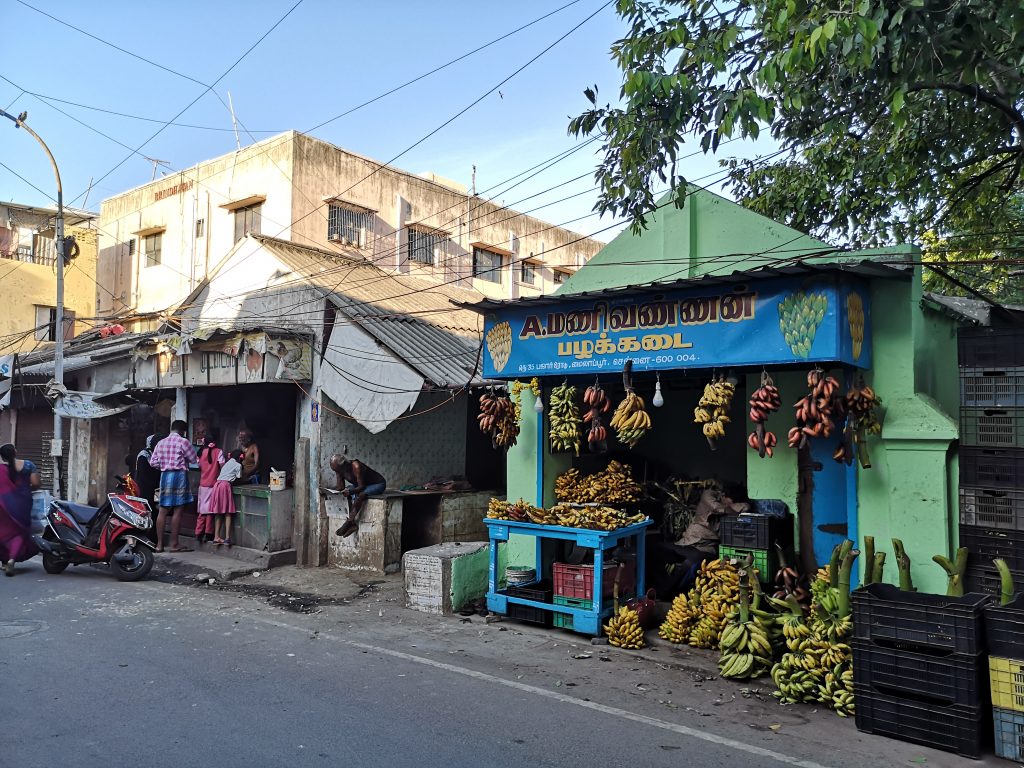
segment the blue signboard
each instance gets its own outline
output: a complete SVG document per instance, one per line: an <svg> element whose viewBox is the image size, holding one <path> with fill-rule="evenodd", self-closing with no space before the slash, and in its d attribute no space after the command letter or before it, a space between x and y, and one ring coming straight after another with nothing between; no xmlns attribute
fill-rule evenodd
<svg viewBox="0 0 1024 768"><path fill-rule="evenodd" d="M627 359L633 361L634 371L837 362L864 368L871 366L870 310L865 282L830 275L801 279L784 278L709 288L692 288L603 299L566 297L563 302L532 306L528 303L500 309L485 318L484 377L508 379L527 376L610 373L621 369Z"/></svg>

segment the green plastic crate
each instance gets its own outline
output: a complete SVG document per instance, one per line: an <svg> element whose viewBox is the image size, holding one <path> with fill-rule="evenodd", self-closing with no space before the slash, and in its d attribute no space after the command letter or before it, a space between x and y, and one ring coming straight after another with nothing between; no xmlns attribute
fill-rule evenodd
<svg viewBox="0 0 1024 768"><path fill-rule="evenodd" d="M573 598L555 595L553 599L554 605L561 605L583 610L591 610L593 601L579 598ZM570 614L565 614L557 612L553 612L553 623L555 627L571 630L574 630L573 616ZM604 607L611 607L613 600L610 598L604 601Z"/></svg>
<svg viewBox="0 0 1024 768"><path fill-rule="evenodd" d="M748 549L735 547L719 546L719 557L724 560L735 560L738 564L746 560L748 554L753 555L754 567L758 572L760 582L771 582L778 570L778 554L770 550Z"/></svg>

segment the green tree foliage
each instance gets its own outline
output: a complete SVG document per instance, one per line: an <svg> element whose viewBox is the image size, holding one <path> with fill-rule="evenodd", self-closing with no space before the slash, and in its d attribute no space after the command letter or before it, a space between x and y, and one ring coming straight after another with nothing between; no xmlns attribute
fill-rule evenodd
<svg viewBox="0 0 1024 768"><path fill-rule="evenodd" d="M931 230L921 236L924 263L936 265L941 271L925 268L923 276L925 290L950 295L977 298L979 293L1007 304L1024 306L1024 279L1018 273L1024 272L1024 194L1012 196L1002 211L1004 218L997 222L982 222L969 215L967 222L954 218L949 233L942 237Z"/></svg>
<svg viewBox="0 0 1024 768"><path fill-rule="evenodd" d="M642 229L653 206L656 178L672 186L678 206L685 200L685 177L676 160L684 143L696 143L706 152L716 152L727 138L756 137L767 128L782 148L780 155L757 161L728 161L731 188L749 207L811 234L865 246L918 239L926 232L976 231L983 221L989 230L1008 222L1007 201L1024 187L1024 0L824 0L740 0L721 4L706 0L619 0L616 8L629 27L628 34L613 45L612 54L622 72L621 107L600 106L595 90L584 91L592 107L571 121L572 134L602 136L604 153L597 175L600 185L599 210L631 218L635 230Z"/></svg>

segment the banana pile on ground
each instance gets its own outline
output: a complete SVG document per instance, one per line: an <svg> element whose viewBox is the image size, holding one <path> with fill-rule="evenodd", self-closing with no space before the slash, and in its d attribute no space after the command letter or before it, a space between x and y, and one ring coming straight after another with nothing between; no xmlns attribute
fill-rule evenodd
<svg viewBox="0 0 1024 768"><path fill-rule="evenodd" d="M699 609L691 604L692 591L688 594L680 594L675 597L663 623L659 627L658 633L660 637L676 644L687 644L690 632L698 617Z"/></svg>
<svg viewBox="0 0 1024 768"><path fill-rule="evenodd" d="M728 615L737 602L739 593L739 573L735 566L721 559L705 562L700 568L692 595L691 604L696 604L699 614L687 640L691 646L702 648L718 648L722 631Z"/></svg>
<svg viewBox="0 0 1024 768"><path fill-rule="evenodd" d="M650 416L645 409L646 405L643 398L630 388L612 416L610 424L616 431L618 440L628 447L633 448L650 428L652 423Z"/></svg>
<svg viewBox="0 0 1024 768"><path fill-rule="evenodd" d="M775 433L766 430L765 423L770 415L780 409L782 404L780 393L768 373L763 373L760 387L754 392L749 401L750 407L749 415L750 419L755 425L755 429L748 437L748 444L751 449L757 451L761 458L773 456L774 448L778 442Z"/></svg>
<svg viewBox="0 0 1024 768"><path fill-rule="evenodd" d="M725 678L742 679L757 677L772 667L774 651L768 628L774 630L775 616L751 606L750 602L747 571L740 570L739 605L729 613L720 640L721 657L718 664L720 675Z"/></svg>
<svg viewBox="0 0 1024 768"><path fill-rule="evenodd" d="M643 631L640 625L638 613L623 605L603 628L609 643L614 646L627 649L640 649L644 647L645 643Z"/></svg>
<svg viewBox="0 0 1024 768"><path fill-rule="evenodd" d="M515 445L520 429L515 405L509 397L487 392L481 396L479 403L480 412L477 417L480 430L491 437L492 443L495 447L507 448Z"/></svg>
<svg viewBox="0 0 1024 768"><path fill-rule="evenodd" d="M583 418L585 424L589 424L588 438L588 446L593 453L602 453L607 450L606 444L608 433L604 423L605 415L611 411L611 402L599 383L596 382L584 391L584 404L590 406Z"/></svg>
<svg viewBox="0 0 1024 768"><path fill-rule="evenodd" d="M595 502L608 505L634 504L643 497L643 487L633 479L630 466L612 460L605 470L589 475L582 475L579 470L572 468L558 476L555 483L555 496L557 501L580 504Z"/></svg>
<svg viewBox="0 0 1024 768"><path fill-rule="evenodd" d="M520 499L515 502L510 502L493 497L489 502L486 514L487 518L501 520L520 522L531 522L531 516L543 511Z"/></svg>
<svg viewBox="0 0 1024 768"><path fill-rule="evenodd" d="M581 440L581 429L579 408L576 402L577 388L564 383L551 391L549 410L549 436L552 450L558 452L566 452L572 450L579 456Z"/></svg>
<svg viewBox="0 0 1024 768"><path fill-rule="evenodd" d="M546 514L554 521L543 520L544 523L569 527L596 530L611 531L647 520L646 515L639 513L631 515L621 510L605 506L583 506L563 503L554 505Z"/></svg>
<svg viewBox="0 0 1024 768"><path fill-rule="evenodd" d="M771 676L779 690L775 694L783 703L820 702L845 717L854 713L852 657L850 647L845 641L852 632L849 583L852 566L858 552L852 548L852 542L846 542L834 551L829 573L835 574L834 580L816 578L811 587L814 597L809 619L805 619L801 606L791 597L785 601L772 601L786 612L779 619L788 650L772 669Z"/></svg>
<svg viewBox="0 0 1024 768"><path fill-rule="evenodd" d="M711 442L725 436L725 425L729 423L730 419L728 415L735 392L735 385L721 377L705 385L703 394L699 401L698 407L694 411L694 422L702 425L702 431L705 437Z"/></svg>
<svg viewBox="0 0 1024 768"><path fill-rule="evenodd" d="M807 382L810 393L794 405L796 413L796 426L790 429L788 435L789 447L798 448L806 444L807 440L814 437L830 437L835 428L836 395L839 389L839 383L833 378L816 367L807 374Z"/></svg>

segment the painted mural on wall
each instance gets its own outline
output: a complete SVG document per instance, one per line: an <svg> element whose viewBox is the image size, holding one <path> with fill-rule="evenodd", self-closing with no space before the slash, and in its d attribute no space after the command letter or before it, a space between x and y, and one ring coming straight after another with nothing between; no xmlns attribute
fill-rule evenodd
<svg viewBox="0 0 1024 768"><path fill-rule="evenodd" d="M484 375L493 378L511 378L525 375L606 373L619 370L628 358L637 370L769 365L815 362L841 362L860 367L870 367L869 303L865 283L829 276L804 281L783 279L744 284L714 291L691 288L615 299L567 299L562 303L531 308L528 304L500 310L486 317Z"/></svg>

